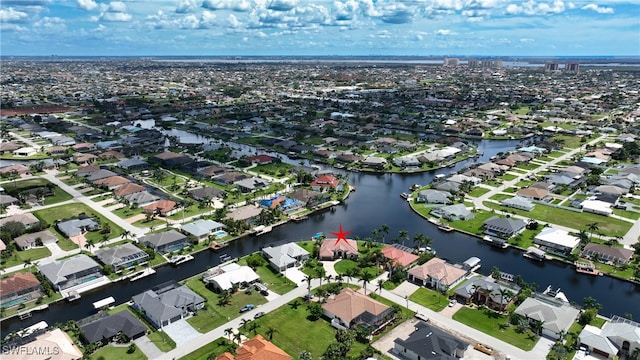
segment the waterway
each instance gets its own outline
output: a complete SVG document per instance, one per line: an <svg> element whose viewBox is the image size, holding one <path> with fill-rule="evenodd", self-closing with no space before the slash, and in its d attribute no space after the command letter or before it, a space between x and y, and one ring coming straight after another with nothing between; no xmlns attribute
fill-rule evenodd
<svg viewBox="0 0 640 360"><path fill-rule="evenodd" d="M525 281L536 283L540 292L549 285L563 290L569 300L581 304L584 297L591 296L604 306L601 313L606 316L629 313L636 319L640 319L640 286L605 276L595 277L576 273L572 266L553 262L538 263L524 258L521 252L510 248L503 250L491 247L473 237L455 232L442 232L413 212L407 202L398 195L406 191L411 184L427 184L435 174L456 171L470 164L474 160L467 160L453 167L433 172L405 175L348 173L349 182L357 188L345 203L337 206L335 211L328 211L313 215L306 221L299 223L290 223L274 228L271 232L259 237L247 237L231 243L223 252L233 257L240 257L258 250L267 245L308 239L317 232L336 231L341 223L345 231L352 231L350 236L369 237L372 229L379 229L382 224L388 224L390 231L386 238L387 243L402 230L406 230L412 238L417 233L422 233L433 239L433 245L438 255L452 262L462 262L472 256L478 256L482 262L481 273L488 274L494 265L504 272L521 275ZM135 282L124 281L82 294L82 298L72 303L62 302L51 305L48 310L34 313L32 317L21 321L16 318L1 322L2 333L17 330L43 320L51 324L81 319L95 312L91 303L112 295L118 304L129 301L132 296L163 282L171 280L180 280L197 274L219 263L219 253L205 251L195 255L195 260L173 267L168 265L158 268L156 274ZM484 154L479 161L484 161L498 152L513 149L520 141L482 141L477 143L480 151Z"/></svg>

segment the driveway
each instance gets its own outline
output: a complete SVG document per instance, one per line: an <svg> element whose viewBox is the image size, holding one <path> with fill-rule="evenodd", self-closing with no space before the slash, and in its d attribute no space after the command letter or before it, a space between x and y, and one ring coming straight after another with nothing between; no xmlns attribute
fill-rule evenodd
<svg viewBox="0 0 640 360"><path fill-rule="evenodd" d="M163 331L172 339L173 339L177 346L184 344L191 340L196 338L202 334L193 328L184 318L173 323L162 328Z"/></svg>
<svg viewBox="0 0 640 360"><path fill-rule="evenodd" d="M284 274L288 279L292 281L299 286L305 284L305 280L306 274L305 274L297 268L289 268L285 270Z"/></svg>
<svg viewBox="0 0 640 360"><path fill-rule="evenodd" d="M161 358L164 353L158 349L156 345L145 335L141 337L134 340L134 342L141 351L145 354L148 359L157 359Z"/></svg>
<svg viewBox="0 0 640 360"><path fill-rule="evenodd" d="M397 286L392 292L402 297L409 296L418 290L419 286L410 282L406 281L404 281L404 282Z"/></svg>

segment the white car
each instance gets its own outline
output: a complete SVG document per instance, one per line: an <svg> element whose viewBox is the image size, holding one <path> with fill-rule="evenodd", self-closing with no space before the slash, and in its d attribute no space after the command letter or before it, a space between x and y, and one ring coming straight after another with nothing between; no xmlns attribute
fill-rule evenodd
<svg viewBox="0 0 640 360"><path fill-rule="evenodd" d="M450 307L456 306L454 305L458 302L455 300L451 300L448 305Z"/></svg>

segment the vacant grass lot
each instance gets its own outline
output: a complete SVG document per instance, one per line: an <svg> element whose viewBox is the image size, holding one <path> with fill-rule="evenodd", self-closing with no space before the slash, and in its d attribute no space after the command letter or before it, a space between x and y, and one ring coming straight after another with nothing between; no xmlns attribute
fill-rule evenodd
<svg viewBox="0 0 640 360"><path fill-rule="evenodd" d="M632 224L622 220L586 212L576 212L559 208L537 204L534 209L528 212L512 208L508 208L495 203L483 202L483 204L491 208L546 222L548 222L578 230L583 230L587 228L589 223L597 223L599 228L599 232L609 236L624 235L630 228Z"/></svg>
<svg viewBox="0 0 640 360"><path fill-rule="evenodd" d="M118 226L109 220L85 205L78 203L72 203L74 204L69 204L36 211L33 214L38 218L52 225L52 230L57 233L63 238L65 237L58 232L54 225L57 220L66 219L74 217L83 214L99 219L100 224L108 224L110 228L110 233L106 234L109 239L121 236L123 230ZM100 231L86 232L85 236L88 240L92 240L96 243L102 240L103 234L100 234Z"/></svg>
<svg viewBox="0 0 640 360"><path fill-rule="evenodd" d="M468 195L472 197L478 197L483 195L490 191L491 190L481 187L476 187L471 190Z"/></svg>
<svg viewBox="0 0 640 360"><path fill-rule="evenodd" d="M279 178L283 178L289 176L291 171L294 167L293 165L286 163L281 162L277 163L273 163L264 165L259 165L251 169L251 170L261 174L264 174L268 176Z"/></svg>
<svg viewBox="0 0 640 360"><path fill-rule="evenodd" d="M206 299L206 309L198 310L196 315L187 320L198 332L205 333L222 325L230 319L240 316L239 310L247 304L251 303L257 306L267 302L265 297L254 291L249 295L245 294L243 291L239 291L232 295L229 304L224 306L218 305L219 295L206 288L205 284L200 279L198 275L186 281L186 285L199 295Z"/></svg>
<svg viewBox="0 0 640 360"><path fill-rule="evenodd" d="M147 358L141 350L135 346L135 350L132 354L127 353L128 346L120 346L108 345L102 347L89 356L89 359L94 360L100 359L109 360L146 360Z"/></svg>
<svg viewBox="0 0 640 360"><path fill-rule="evenodd" d="M529 330L521 334L516 332L517 326L511 326L505 327L504 324L508 323L507 317L486 309L479 310L463 307L453 315L453 319L485 333L508 343L526 351L530 350L534 347L538 340L536 336Z"/></svg>
<svg viewBox="0 0 640 360"><path fill-rule="evenodd" d="M445 294L444 296L441 292L421 287L408 297L409 299L414 302L426 307L434 311L438 312L444 309L449 304L449 300Z"/></svg>
<svg viewBox="0 0 640 360"><path fill-rule="evenodd" d="M509 181L513 180L517 178L517 176L512 174L506 173L504 174L499 176L496 178L502 179L504 181Z"/></svg>
<svg viewBox="0 0 640 360"><path fill-rule="evenodd" d="M4 184L5 191L10 195L15 196L21 192L33 188L51 186L51 184L48 180L41 178L34 178L36 179L31 179L13 182ZM57 186L52 186L53 195L46 197L43 203L45 205L49 205L64 201L71 200L73 197L69 194Z"/></svg>
<svg viewBox="0 0 640 360"><path fill-rule="evenodd" d="M49 249L45 247L39 247L26 250L19 251L15 251L14 255L6 259L6 261L2 264L2 268L6 268L22 264L27 260L31 261L32 263L40 259L47 257L51 255L51 253Z"/></svg>
<svg viewBox="0 0 640 360"><path fill-rule="evenodd" d="M352 260L344 259L339 261L335 264L334 268L338 274L345 275L348 273L346 272L351 270L349 269L355 269L359 270L363 272L367 272L374 276L379 275L379 271L376 270L375 266L372 266L364 268L360 268L359 264Z"/></svg>
<svg viewBox="0 0 640 360"><path fill-rule="evenodd" d="M216 357L227 351L228 347L230 343L228 339L221 337L194 351L179 359L182 360L208 360Z"/></svg>

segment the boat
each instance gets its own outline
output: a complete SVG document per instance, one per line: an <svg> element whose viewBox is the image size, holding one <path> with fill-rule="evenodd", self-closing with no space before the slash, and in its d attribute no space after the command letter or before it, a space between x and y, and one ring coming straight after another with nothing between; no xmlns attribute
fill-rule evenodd
<svg viewBox="0 0 640 360"><path fill-rule="evenodd" d="M228 246L229 244L228 242L222 243L212 242L209 247L209 249L213 251L217 251Z"/></svg>
<svg viewBox="0 0 640 360"><path fill-rule="evenodd" d="M408 199L410 196L410 194L405 192L401 193L400 196L404 199Z"/></svg>
<svg viewBox="0 0 640 360"><path fill-rule="evenodd" d="M309 218L308 217L307 215L291 215L290 218L292 221L297 222L301 222Z"/></svg>
<svg viewBox="0 0 640 360"><path fill-rule="evenodd" d="M546 260L546 255L544 251L532 246L528 247L526 251L523 255L523 256L536 261L541 261Z"/></svg>
<svg viewBox="0 0 640 360"><path fill-rule="evenodd" d="M148 268L144 270L134 275L135 276L130 277L130 282L136 281L142 278L153 274L156 272L155 269L151 268Z"/></svg>
<svg viewBox="0 0 640 360"><path fill-rule="evenodd" d="M233 258L229 255L227 254L223 254L219 256L221 263L227 262L231 260Z"/></svg>
<svg viewBox="0 0 640 360"><path fill-rule="evenodd" d="M75 291L70 291L66 297L67 301L71 302L77 300L81 298L81 296L78 292L74 290Z"/></svg>
<svg viewBox="0 0 640 360"><path fill-rule="evenodd" d="M311 240L318 240L324 238L325 236L323 232L319 232L315 234L311 237Z"/></svg>
<svg viewBox="0 0 640 360"><path fill-rule="evenodd" d="M421 185L419 184L414 184L409 187L410 192L411 191L414 191L419 189L420 187L421 189Z"/></svg>
<svg viewBox="0 0 640 360"><path fill-rule="evenodd" d="M455 229L453 228L448 225L444 224L440 224L438 227L438 229L442 231L449 232Z"/></svg>
<svg viewBox="0 0 640 360"><path fill-rule="evenodd" d="M170 258L169 262L173 265L178 265L183 263L194 259L194 257L192 255L188 254L186 255L175 255Z"/></svg>
<svg viewBox="0 0 640 360"><path fill-rule="evenodd" d="M270 232L272 229L272 227L270 226L259 225L254 228L255 234L257 236Z"/></svg>
<svg viewBox="0 0 640 360"><path fill-rule="evenodd" d="M506 240L494 237L488 236L490 235L486 235L481 239L484 241L488 243L492 246L498 247L503 249L508 247L509 245Z"/></svg>
<svg viewBox="0 0 640 360"><path fill-rule="evenodd" d="M603 274L602 272L596 269L594 264L590 261L586 260L579 260L574 263L576 268L576 272L591 275L595 275L602 276Z"/></svg>

